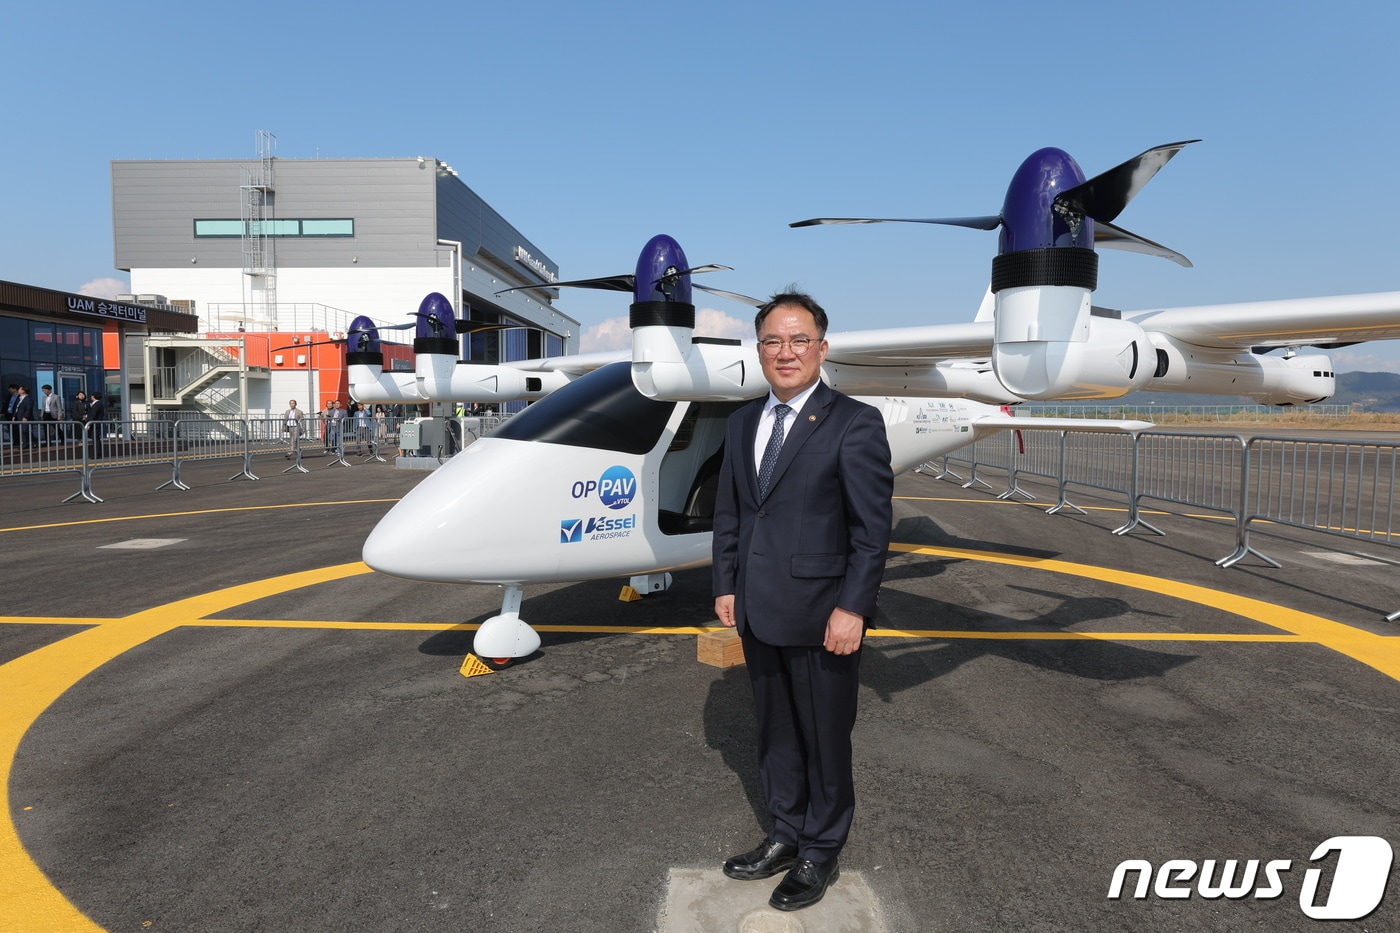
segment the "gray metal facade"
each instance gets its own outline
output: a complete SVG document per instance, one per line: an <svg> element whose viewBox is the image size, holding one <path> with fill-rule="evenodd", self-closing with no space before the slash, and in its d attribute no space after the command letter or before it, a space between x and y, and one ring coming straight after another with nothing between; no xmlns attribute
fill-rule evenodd
<svg viewBox="0 0 1400 933"><path fill-rule="evenodd" d="M544 278L514 260L515 247L522 246L557 275L557 265L436 159L407 158L348 160L274 160L275 180L271 203L274 218L354 218L354 237L277 237L276 265L283 268L363 267L433 267L444 261L437 239L460 241L465 261L482 255L523 284L542 282ZM180 267L196 258L201 266L236 268L244 263L239 238L195 238L194 219L239 219L244 169L257 164L252 160L203 160L195 161L112 161L114 265L119 269Z"/></svg>

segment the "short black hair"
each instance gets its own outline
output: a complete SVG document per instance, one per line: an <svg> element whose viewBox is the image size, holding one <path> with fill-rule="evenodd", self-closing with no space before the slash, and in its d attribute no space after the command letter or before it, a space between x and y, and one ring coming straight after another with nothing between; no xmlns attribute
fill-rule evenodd
<svg viewBox="0 0 1400 933"><path fill-rule="evenodd" d="M756 334L760 334L763 323L769 313L778 307L790 305L799 307L811 313L819 332L818 336L824 338L828 325L827 313L811 296L799 290L795 284L788 286L787 290L773 295L759 308L754 322Z"/></svg>

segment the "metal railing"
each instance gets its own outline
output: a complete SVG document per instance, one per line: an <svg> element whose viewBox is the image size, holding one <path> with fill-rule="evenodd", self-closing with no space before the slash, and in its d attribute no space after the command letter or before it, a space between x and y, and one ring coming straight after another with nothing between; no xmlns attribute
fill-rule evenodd
<svg viewBox="0 0 1400 933"><path fill-rule="evenodd" d="M308 472L303 462L305 452L319 448L330 466L352 466L351 457L367 462L386 462L385 451L397 451L401 418L374 419L367 427L345 419L333 421L317 417L304 417L294 432L282 417L233 419L192 416L175 420L162 419L89 422L9 422L0 424L0 477L78 473L80 489L62 501L80 498L93 504L104 500L93 490L93 477L101 470L169 465L170 478L155 488L191 489L182 471L191 463L239 460L239 470L228 479L259 479L253 470L255 458L279 455L292 462L283 472Z"/></svg>
<svg viewBox="0 0 1400 933"><path fill-rule="evenodd" d="M1021 476L1037 476L1056 484L1057 502L1046 511L1052 515L1067 507L1084 512L1067 500L1068 487L1079 486L1123 496L1129 519L1111 533L1121 535L1142 527L1160 536L1166 533L1142 519L1141 503L1148 499L1224 513L1235 527L1235 550L1215 562L1229 568L1251 554L1275 568L1282 566L1256 548L1251 540L1251 527L1263 521L1272 529L1291 528L1400 548L1400 527L1396 513L1397 481L1400 477L1400 442L1329 441L1320 439L1150 431L1136 434L1083 431L1004 431L979 440L919 469L939 479L961 480L952 464L966 464L970 477L963 489L979 484L995 491L981 475L994 468L1005 473L1007 488L997 498L1031 497L1019 484ZM1400 610L1385 616L1390 621L1400 620ZM1017 433L1025 438L1024 446L1013 439ZM1056 464L1052 471L1045 466L1051 458Z"/></svg>
<svg viewBox="0 0 1400 933"><path fill-rule="evenodd" d="M1335 420L1353 413L1351 406L1343 404L1325 404L1288 406L1252 405L1248 404L1228 405L1106 404L1083 403L1027 403L1016 407L1016 416L1035 417L1070 417L1096 419L1139 419L1160 422L1165 417L1184 420L1226 422L1262 421Z"/></svg>
<svg viewBox="0 0 1400 933"><path fill-rule="evenodd" d="M1395 499L1397 470L1400 465L1400 444L1392 442L1334 442L1314 439L1256 436L1246 442L1237 548L1226 567L1249 553L1264 557L1250 546L1250 526L1257 521L1317 531L1390 546L1400 546L1400 530L1396 529Z"/></svg>

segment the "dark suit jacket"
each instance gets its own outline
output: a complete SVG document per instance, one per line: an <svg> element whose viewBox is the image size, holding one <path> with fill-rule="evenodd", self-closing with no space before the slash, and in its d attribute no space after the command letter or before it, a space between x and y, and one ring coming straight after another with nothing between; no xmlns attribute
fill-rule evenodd
<svg viewBox="0 0 1400 933"><path fill-rule="evenodd" d="M33 397L29 395L17 396L17 402L13 414L14 421L33 421L35 416Z"/></svg>
<svg viewBox="0 0 1400 933"><path fill-rule="evenodd" d="M713 595L735 594L735 619L741 632L748 630L762 642L779 646L822 646L828 617L837 606L870 619L874 614L890 536L893 482L887 437L880 413L819 383L787 434L767 497L760 501L754 452L755 434L766 396L732 414L728 422L714 518Z"/></svg>

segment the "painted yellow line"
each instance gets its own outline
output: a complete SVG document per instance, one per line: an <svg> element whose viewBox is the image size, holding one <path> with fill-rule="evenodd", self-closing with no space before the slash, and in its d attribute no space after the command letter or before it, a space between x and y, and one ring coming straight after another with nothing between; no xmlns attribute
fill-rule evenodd
<svg viewBox="0 0 1400 933"><path fill-rule="evenodd" d="M1324 646L1368 665L1396 680L1400 680L1400 638L1374 634L1311 614L1219 590L1147 575L1056 560L954 548L932 547L891 543L891 550L902 552L1003 564L1088 578L1158 593L1254 620Z"/></svg>
<svg viewBox="0 0 1400 933"><path fill-rule="evenodd" d="M0 533L25 531L108 523L236 512L333 506L398 502L397 498L382 498L380 499L346 500L323 502L310 502L210 509L81 520L37 525L0 528Z"/></svg>
<svg viewBox="0 0 1400 933"><path fill-rule="evenodd" d="M964 639L979 640L1089 640L1110 641L1312 643L1305 635L1267 634L1166 632L999 631L937 630L872 628L865 633L867 638L910 638L940 640ZM194 619L181 623L182 628L237 628L409 632L476 631L481 625L474 623L429 622L413 623L329 620L227 619ZM723 630L722 626L535 625L536 631L567 634L699 635ZM0 624L93 626L121 621L117 619L0 616Z"/></svg>

